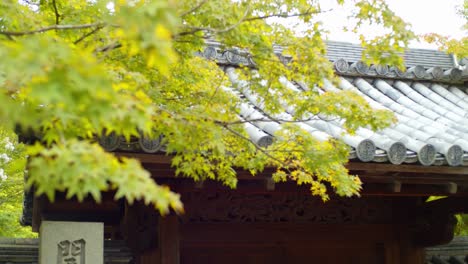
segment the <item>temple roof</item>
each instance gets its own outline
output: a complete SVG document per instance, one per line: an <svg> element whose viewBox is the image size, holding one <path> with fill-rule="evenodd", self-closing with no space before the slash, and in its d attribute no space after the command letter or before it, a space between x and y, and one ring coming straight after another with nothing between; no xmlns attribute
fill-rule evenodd
<svg viewBox="0 0 468 264"><path fill-rule="evenodd" d="M426 49L409 49L403 55L405 62L405 64L408 68L416 66L421 66L425 68L440 67L445 70L453 68L454 63L453 61L453 57L441 51ZM340 59L343 59L350 62L355 62L361 60L363 48L359 45L343 42L331 41L327 41L327 57L332 61L336 61Z"/></svg>
<svg viewBox="0 0 468 264"><path fill-rule="evenodd" d="M366 128L358 129L355 135L345 134L342 125L343 121L319 116L299 123L301 127L308 131L319 140L326 140L331 137L341 139L351 147L350 160L365 162L389 163L398 164L406 163L410 164L464 166L468 164L468 88L464 80L464 73L454 66L453 57L442 52L433 50L411 49L404 54L407 68L405 72L386 65L367 65L360 60L362 48L354 44L335 42L328 42L328 57L333 63L339 79L339 86L325 80L323 87L315 88L321 93L343 90L354 91L366 100L373 108L389 110L394 113L398 121L390 127L380 131L374 132ZM249 89L248 84L238 78L234 70L238 65L255 65L246 52L233 49L223 51L219 44L211 43L200 55L216 61L224 69L232 84L228 90L242 98L239 117L248 120L267 120L247 122L246 129L253 141L262 147L272 143L274 133L281 127L281 120L291 119L294 109L286 107L286 111L273 120L269 119L271 115L265 113L261 103ZM134 150L154 153L164 149L154 141L141 140L131 143L115 143L115 140L101 140L103 146L108 150ZM300 92L310 88L296 82L283 79L282 83L285 88Z"/></svg>

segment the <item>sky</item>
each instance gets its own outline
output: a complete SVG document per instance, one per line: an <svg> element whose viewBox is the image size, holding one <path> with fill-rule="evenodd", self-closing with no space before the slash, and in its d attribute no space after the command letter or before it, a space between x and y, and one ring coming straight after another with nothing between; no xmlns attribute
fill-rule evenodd
<svg viewBox="0 0 468 264"><path fill-rule="evenodd" d="M463 6L463 0L386 0L387 3L394 12L404 20L412 25L412 30L417 34L436 33L456 38L460 38L467 35L461 28L465 21L461 16L456 13L457 7ZM346 24L346 17L349 12L346 12L346 6L340 7L333 3L337 1L325 0L323 6L323 10L333 9L332 11L321 14L319 18L323 21L326 29L330 31L327 39L333 40L359 43L358 36L352 33L343 32L343 28ZM416 48L436 48L436 46L425 43L412 42L409 47ZM370 36L374 35L379 31L374 28L366 28L366 34Z"/></svg>

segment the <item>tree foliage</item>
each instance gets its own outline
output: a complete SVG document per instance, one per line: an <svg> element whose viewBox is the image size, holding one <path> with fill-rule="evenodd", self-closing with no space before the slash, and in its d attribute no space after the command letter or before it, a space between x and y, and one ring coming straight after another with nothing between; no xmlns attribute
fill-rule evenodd
<svg viewBox="0 0 468 264"><path fill-rule="evenodd" d="M334 80L333 68L326 58L322 24L314 18L321 10L320 1L310 0L289 1L257 0L199 0L195 1L103 0L3 0L0 4L0 88L0 120L7 128L19 126L41 136L42 142L26 149L31 157L28 185L37 185L37 194L45 194L52 199L56 190L81 199L89 194L99 201L101 191L116 190L116 198L124 197L130 201L140 199L153 204L163 213L171 209L181 212L183 208L178 195L156 184L135 160L121 159L103 151L96 141L98 135L115 133L129 139L136 136L162 137L167 151L173 156L172 163L179 175L199 180L216 179L231 187L237 184L235 168L243 168L255 175L269 165L276 168L275 180L290 180L309 185L312 193L327 200L330 190L345 196L359 195L360 182L357 177L349 175L343 164L347 161L348 148L339 141L319 141L296 125L296 121L321 116L342 118L349 134L362 125L377 129L387 126L392 120L389 112L373 110L355 93L319 93L314 88L299 92L283 87L281 77L300 82L311 88L321 85L325 79ZM240 79L248 81L250 91L257 96L269 116L285 111L285 104L295 109L294 114L275 136L275 143L264 149L250 140L244 128L244 120L239 119L240 98L222 88L232 86L222 69L215 62L196 56L204 49L207 38L218 41L224 49L234 48L248 52L256 65L255 70L241 66L235 70ZM373 40L362 38L368 49L364 56L368 62L403 65L399 54L414 36L403 21L390 10L383 0L356 0L355 9L349 13L357 22L355 30L365 23L376 23L383 26L387 33ZM308 27L303 35L297 37L293 28L289 28L277 20L294 16ZM283 64L273 49L279 45L282 49L282 54L291 58L289 63Z"/></svg>
<svg viewBox="0 0 468 264"><path fill-rule="evenodd" d="M30 227L22 227L19 222L22 212L22 201L24 190L24 168L26 160L25 161L24 149L22 145L18 145L15 135L11 132L9 132L4 129L0 129L0 237L6 236L9 237L29 237L34 236Z"/></svg>
<svg viewBox="0 0 468 264"><path fill-rule="evenodd" d="M435 43L443 50L448 53L456 55L460 59L468 57L468 38L466 35L461 39L452 38L448 36L441 34L434 33L430 33L423 36L426 41L430 43ZM462 28L465 32L468 31L468 0L464 0L463 5L458 8L458 13L465 21L464 25L462 25Z"/></svg>

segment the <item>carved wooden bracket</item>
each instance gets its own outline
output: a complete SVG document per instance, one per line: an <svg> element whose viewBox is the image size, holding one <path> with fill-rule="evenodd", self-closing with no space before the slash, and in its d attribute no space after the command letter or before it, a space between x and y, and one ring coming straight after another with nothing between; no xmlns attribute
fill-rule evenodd
<svg viewBox="0 0 468 264"><path fill-rule="evenodd" d="M415 224L413 230L413 241L417 246L426 247L434 246L448 243L453 239L454 233L454 229L456 225L457 221L453 214L445 212L427 212L421 215L415 220Z"/></svg>
<svg viewBox="0 0 468 264"><path fill-rule="evenodd" d="M429 246L433 246L448 243L453 239L454 231L457 221L454 215L458 213L464 213L468 212L468 199L463 197L449 197L445 198L423 203L416 211L417 216L415 217L414 234L414 242L418 245L426 247Z"/></svg>

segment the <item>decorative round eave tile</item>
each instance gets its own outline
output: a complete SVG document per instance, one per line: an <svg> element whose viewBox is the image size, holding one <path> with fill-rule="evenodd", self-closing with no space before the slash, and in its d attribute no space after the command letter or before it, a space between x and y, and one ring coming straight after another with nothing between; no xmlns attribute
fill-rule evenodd
<svg viewBox="0 0 468 264"><path fill-rule="evenodd" d="M462 164L463 160L463 152L462 148L458 145L452 145L447 152L445 157L447 161L447 163L451 166L458 166Z"/></svg>
<svg viewBox="0 0 468 264"><path fill-rule="evenodd" d="M362 61L358 61L352 64L352 68L353 68L360 74L365 75L367 74L369 70L369 66L365 63Z"/></svg>
<svg viewBox="0 0 468 264"><path fill-rule="evenodd" d="M261 147L266 147L270 146L273 142L273 140L274 140L272 136L267 135L262 137L257 141L257 145Z"/></svg>
<svg viewBox="0 0 468 264"><path fill-rule="evenodd" d="M424 67L419 65L412 67L407 70L408 72L412 72L416 78L422 79L423 78L426 76L426 72Z"/></svg>
<svg viewBox="0 0 468 264"><path fill-rule="evenodd" d="M432 76L434 79L438 80L443 78L444 74L444 73L441 67L436 66L434 67L429 69L428 71Z"/></svg>
<svg viewBox="0 0 468 264"><path fill-rule="evenodd" d="M376 149L375 145L371 140L367 139L362 141L358 144L358 145L356 149L356 153L359 159L364 162L368 162L373 160L375 155L375 151Z"/></svg>
<svg viewBox="0 0 468 264"><path fill-rule="evenodd" d="M345 73L349 70L349 66L348 62L344 59L340 59L334 62L334 66L337 72L341 73Z"/></svg>
<svg viewBox="0 0 468 264"><path fill-rule="evenodd" d="M207 47L203 52L203 57L207 58L208 59L215 59L217 56L217 50L213 47Z"/></svg>
<svg viewBox="0 0 468 264"><path fill-rule="evenodd" d="M399 142L395 142L397 143L392 144L388 152L387 153L389 161L393 164L401 164L406 158L406 151L407 151L406 147L403 143Z"/></svg>
<svg viewBox="0 0 468 264"><path fill-rule="evenodd" d="M423 165L425 166L429 166L431 165L435 162L436 156L436 151L433 145L427 144L428 145L424 145L417 154L419 162Z"/></svg>
<svg viewBox="0 0 468 264"><path fill-rule="evenodd" d="M232 64L238 64L242 63L244 58L239 54L239 51L235 50L226 50L224 53L224 55L227 61Z"/></svg>
<svg viewBox="0 0 468 264"><path fill-rule="evenodd" d="M389 71L389 69L387 65L375 65L375 67L374 67L377 74L383 76L387 75Z"/></svg>
<svg viewBox="0 0 468 264"><path fill-rule="evenodd" d="M111 133L107 135L102 135L99 139L98 141L101 146L107 151L113 151L117 150L120 145L121 141L121 137L116 135L113 131L112 133Z"/></svg>
<svg viewBox="0 0 468 264"><path fill-rule="evenodd" d="M451 80L457 81L461 79L462 75L462 71L456 68L451 68L453 69L450 69L446 71L445 72L446 76L447 74Z"/></svg>
<svg viewBox="0 0 468 264"><path fill-rule="evenodd" d="M402 78L406 76L406 72L401 70L397 67L392 67L392 71L399 77Z"/></svg>
<svg viewBox="0 0 468 264"><path fill-rule="evenodd" d="M147 152L148 153L155 153L160 150L162 146L161 142L162 137L152 138L150 138L146 136L141 135L139 139L138 140L139 145L143 151Z"/></svg>

